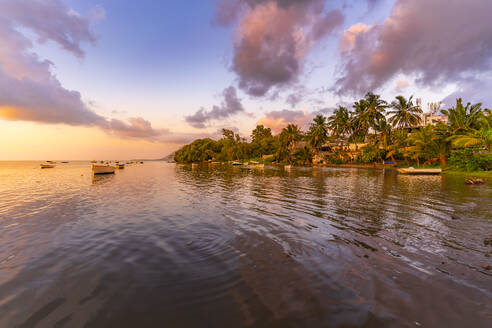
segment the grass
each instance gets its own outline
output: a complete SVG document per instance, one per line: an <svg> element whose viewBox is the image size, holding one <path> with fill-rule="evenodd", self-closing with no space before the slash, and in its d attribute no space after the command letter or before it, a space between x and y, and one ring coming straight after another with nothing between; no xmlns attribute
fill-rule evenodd
<svg viewBox="0 0 492 328"><path fill-rule="evenodd" d="M473 178L488 178L492 179L492 171L464 171L454 170L450 169L452 170L446 170L442 172L443 174L450 175L455 175Z"/></svg>

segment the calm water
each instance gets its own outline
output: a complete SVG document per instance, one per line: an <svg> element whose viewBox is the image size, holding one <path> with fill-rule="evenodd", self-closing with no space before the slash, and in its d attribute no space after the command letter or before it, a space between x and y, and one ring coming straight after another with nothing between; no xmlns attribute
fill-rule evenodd
<svg viewBox="0 0 492 328"><path fill-rule="evenodd" d="M481 186L465 186L462 177L400 176L390 170L314 168L298 168L288 172L276 167L252 170L220 166L192 166L153 162L129 167L110 176L92 177L88 162L61 163L54 169L40 170L37 162L0 162L0 327L398 327L492 327L492 272L482 268L484 264L492 264L492 246L484 245L484 238L492 236L492 183Z"/></svg>

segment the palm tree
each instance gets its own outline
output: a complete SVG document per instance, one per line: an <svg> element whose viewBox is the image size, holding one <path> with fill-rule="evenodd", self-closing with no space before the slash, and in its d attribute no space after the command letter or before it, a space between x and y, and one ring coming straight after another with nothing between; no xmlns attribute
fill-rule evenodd
<svg viewBox="0 0 492 328"><path fill-rule="evenodd" d="M447 165L446 157L449 153L451 149L451 135L449 127L445 124L439 122L433 129L433 133L432 140L435 144L438 150L439 154L439 158L442 168L445 168Z"/></svg>
<svg viewBox="0 0 492 328"><path fill-rule="evenodd" d="M413 104L413 95L408 100L404 97L400 95L396 97L396 100L391 103L391 106L394 110L388 112L391 116L388 121L395 127L409 127L416 126L421 123L421 118L422 110L420 107Z"/></svg>
<svg viewBox="0 0 492 328"><path fill-rule="evenodd" d="M365 117L368 122L370 127L376 130L378 122L385 118L385 111L388 106L387 102L383 100L380 96L370 92L365 95L366 107Z"/></svg>
<svg viewBox="0 0 492 328"><path fill-rule="evenodd" d="M489 153L491 151L492 143L492 129L484 126L478 130L472 130L465 134L461 135L454 136L453 140L453 144L457 146L467 147L482 146L486 148Z"/></svg>
<svg viewBox="0 0 492 328"><path fill-rule="evenodd" d="M391 158L396 164L395 155L402 155L408 165L407 153L405 150L407 147L408 132L403 129L399 129L392 132L390 136L390 144L388 147L388 152L385 158Z"/></svg>
<svg viewBox="0 0 492 328"><path fill-rule="evenodd" d="M295 142L301 140L302 138L302 133L298 126L294 124L288 124L282 131L280 135L281 142L283 146L284 146L288 149L292 149L292 146L293 148Z"/></svg>
<svg viewBox="0 0 492 328"><path fill-rule="evenodd" d="M351 130L351 124L349 111L344 106L339 106L328 119L328 126L333 132L337 136L345 136L349 134Z"/></svg>
<svg viewBox="0 0 492 328"><path fill-rule="evenodd" d="M365 95L364 99L354 103L353 107L355 110L352 121L355 129L357 139L363 139L361 138L366 135L371 127L375 131L377 131L378 122L385 118L385 111L388 107L387 102L383 100L380 96L370 92Z"/></svg>
<svg viewBox="0 0 492 328"><path fill-rule="evenodd" d="M443 110L440 112L448 116L449 125L453 134L464 134L472 129L476 129L479 128L480 121L482 120L484 115L481 107L482 103L478 103L473 105L469 102L464 106L460 97L456 101L456 106L451 108L447 110Z"/></svg>
<svg viewBox="0 0 492 328"><path fill-rule="evenodd" d="M409 152L411 153L411 157L417 161L417 165L420 166L420 159L424 159L427 161L434 158L438 151L438 147L433 137L434 132L434 128L432 125L428 125L416 131L411 133L408 139L409 145L410 143Z"/></svg>
<svg viewBox="0 0 492 328"><path fill-rule="evenodd" d="M326 119L323 115L317 115L313 120L313 122L310 127L307 137L308 137L308 141L310 146L315 149L318 150L323 146L328 139L328 125Z"/></svg>

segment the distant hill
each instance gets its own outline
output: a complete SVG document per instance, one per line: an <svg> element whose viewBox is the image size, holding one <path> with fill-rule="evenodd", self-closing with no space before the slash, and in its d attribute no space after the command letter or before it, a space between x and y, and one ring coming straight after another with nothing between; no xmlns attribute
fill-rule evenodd
<svg viewBox="0 0 492 328"><path fill-rule="evenodd" d="M172 153L162 158L158 159L159 160L163 161L174 162L174 156L175 152L172 152Z"/></svg>

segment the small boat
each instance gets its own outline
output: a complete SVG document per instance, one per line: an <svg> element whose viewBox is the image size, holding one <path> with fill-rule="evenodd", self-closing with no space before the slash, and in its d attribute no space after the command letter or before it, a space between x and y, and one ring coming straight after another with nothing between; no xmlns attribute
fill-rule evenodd
<svg viewBox="0 0 492 328"><path fill-rule="evenodd" d="M91 168L94 174L114 174L115 172L116 167L115 166L107 165L92 165Z"/></svg>
<svg viewBox="0 0 492 328"><path fill-rule="evenodd" d="M257 168L264 168L265 166L265 164L256 164L252 167Z"/></svg>
<svg viewBox="0 0 492 328"><path fill-rule="evenodd" d="M96 160L92 160L92 161L89 162L91 163L97 163L97 161Z"/></svg>
<svg viewBox="0 0 492 328"><path fill-rule="evenodd" d="M284 168L286 170L291 170L292 166L290 165L285 165Z"/></svg>
<svg viewBox="0 0 492 328"><path fill-rule="evenodd" d="M410 168L402 168L398 169L398 172L401 174L411 174L415 175L434 174L440 174L442 171L442 169L416 169L412 167L408 167Z"/></svg>
<svg viewBox="0 0 492 328"><path fill-rule="evenodd" d="M66 164L70 162L67 161L63 161L60 163Z"/></svg>
<svg viewBox="0 0 492 328"><path fill-rule="evenodd" d="M125 168L125 164L118 164L120 163L116 164L116 168L119 169L124 169Z"/></svg>
<svg viewBox="0 0 492 328"><path fill-rule="evenodd" d="M48 160L46 162L51 164L55 164L57 162Z"/></svg>
<svg viewBox="0 0 492 328"><path fill-rule="evenodd" d="M194 168L198 167L198 163L192 163L192 168Z"/></svg>
<svg viewBox="0 0 492 328"><path fill-rule="evenodd" d="M40 164L40 168L43 169L49 168L53 168L57 165L51 164Z"/></svg>
<svg viewBox="0 0 492 328"><path fill-rule="evenodd" d="M140 164L144 164L144 162L142 161L140 161Z"/></svg>
<svg viewBox="0 0 492 328"><path fill-rule="evenodd" d="M231 164L234 166L238 166L242 165L242 163L235 161L234 160Z"/></svg>

